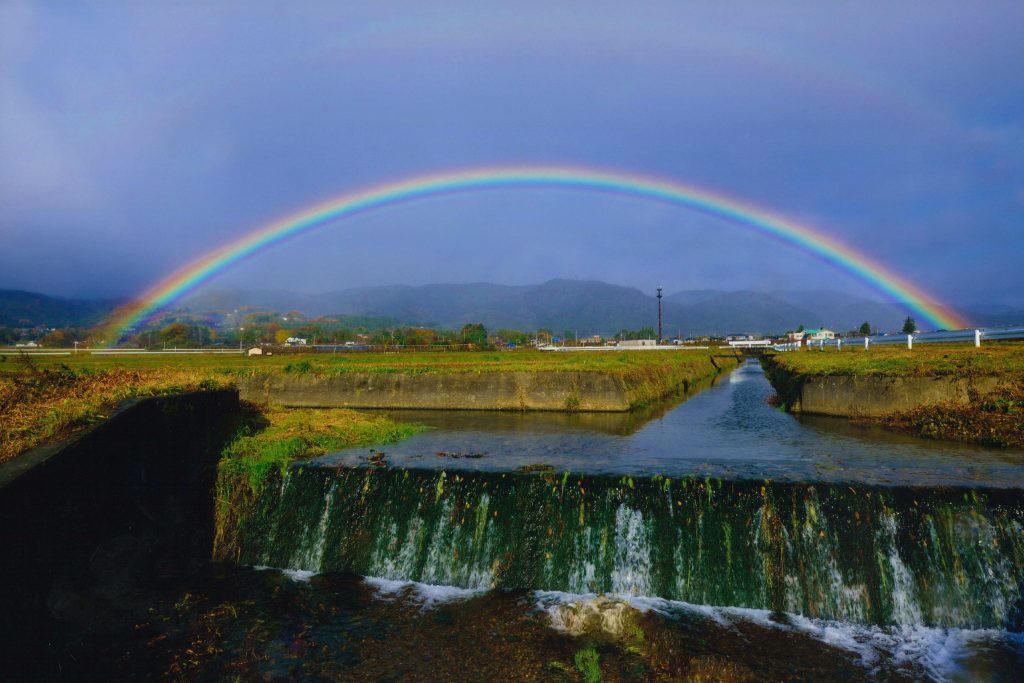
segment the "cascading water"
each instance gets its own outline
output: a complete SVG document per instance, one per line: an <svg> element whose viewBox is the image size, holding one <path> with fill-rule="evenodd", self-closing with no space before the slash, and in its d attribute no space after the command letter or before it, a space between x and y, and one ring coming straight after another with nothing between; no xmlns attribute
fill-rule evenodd
<svg viewBox="0 0 1024 683"><path fill-rule="evenodd" d="M543 473L457 472L375 467L306 467L289 471L280 486L266 486L254 514L242 524L237 537L239 562L313 571L348 571L370 576L472 588L544 589L577 593L608 592L652 596L698 604L758 608L852 622L973 628L1018 628L1024 572L1024 502L1017 490L731 481Z"/></svg>

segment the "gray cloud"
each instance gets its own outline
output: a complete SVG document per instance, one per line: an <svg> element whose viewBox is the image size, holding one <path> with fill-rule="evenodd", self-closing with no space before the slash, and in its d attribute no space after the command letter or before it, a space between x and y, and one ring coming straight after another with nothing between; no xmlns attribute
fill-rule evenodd
<svg viewBox="0 0 1024 683"><path fill-rule="evenodd" d="M54 5L8 2L0 6L0 224L7 247L0 251L0 284L67 294L128 294L193 258L272 219L340 192L437 169L504 163L557 162L624 169L707 186L820 227L872 255L946 299L1024 302L1022 214L1024 210L1024 50L1017 35L1024 11L1018 4L988 4L983 12L962 4L727 4L712 6L523 3L512 10L469 3L432 6L409 2L355 9L331 3L101 4ZM671 287L759 287L787 279L858 284L815 260L732 226L664 207L545 191L444 199L396 209L289 244L224 276L227 284L321 290L367 283L466 281L532 282L555 276L592 277L648 287L654 278Z"/></svg>

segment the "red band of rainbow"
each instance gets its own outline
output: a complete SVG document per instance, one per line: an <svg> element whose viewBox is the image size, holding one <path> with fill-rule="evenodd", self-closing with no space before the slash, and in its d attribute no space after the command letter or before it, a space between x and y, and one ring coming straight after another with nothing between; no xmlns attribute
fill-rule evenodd
<svg viewBox="0 0 1024 683"><path fill-rule="evenodd" d="M726 196L673 181L632 174L559 166L516 166L473 169L425 175L342 195L258 229L195 260L151 288L138 300L119 309L108 322L107 330L118 338L150 316L234 265L289 238L356 214L392 205L440 195L491 189L550 188L610 193L671 204L722 218L781 240L815 256L853 275L935 327L950 329L966 327L967 323L961 316L884 266L824 233Z"/></svg>

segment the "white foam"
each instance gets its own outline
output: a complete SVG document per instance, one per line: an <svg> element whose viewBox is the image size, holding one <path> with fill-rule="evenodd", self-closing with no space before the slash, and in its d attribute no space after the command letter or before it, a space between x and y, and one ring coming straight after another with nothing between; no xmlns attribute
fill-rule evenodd
<svg viewBox="0 0 1024 683"><path fill-rule="evenodd" d="M764 628L795 631L828 645L854 653L868 672L878 671L883 665L890 670L911 667L920 674L937 681L964 681L972 679L967 667L974 654L1000 642L1024 653L1024 635L993 629L972 629L935 628L918 625L877 626L817 619L788 613L780 621L768 610L750 608L709 606L622 593L576 593L537 590L532 593L534 603L539 611L547 614L551 628L576 635L584 628L597 627L614 635L621 631L627 607L642 612L653 612L670 619L682 612L699 615L727 629L745 623ZM377 577L363 577L380 598L388 600L409 599L427 610L437 605L471 598L484 593L486 589L472 589ZM317 572L257 565L252 568L258 571L276 570L296 582L308 583Z"/></svg>
<svg viewBox="0 0 1024 683"><path fill-rule="evenodd" d="M674 610L683 610L693 612L727 626L729 621L723 617L722 611L718 608L702 605L695 605L679 601L672 601L661 598L619 593L598 594L594 593L573 593L558 591L538 591L533 592L536 608L540 611L551 613L551 609L563 606L584 606L591 603L606 602L620 602L643 613L654 612L670 618ZM554 628L560 628L554 624Z"/></svg>
<svg viewBox="0 0 1024 683"><path fill-rule="evenodd" d="M258 571L277 571L286 576L292 580L297 582L308 583L312 577L317 575L317 572L298 569L285 569L262 565L255 565L251 568Z"/></svg>
<svg viewBox="0 0 1024 683"><path fill-rule="evenodd" d="M797 614L786 614L784 619L778 621L770 611L760 609L710 606L625 594L575 594L556 591L535 591L533 595L538 609L548 614L550 626L556 630L576 634L584 623L599 624L611 633L621 620L621 609L614 609L615 603L645 612L652 611L669 618L680 612L695 613L728 628L745 622L759 627L800 632L825 644L854 653L868 672L878 671L884 662L886 669L904 669L911 667L932 680L941 681L970 680L970 673L964 669L974 653L1000 641L1024 652L1024 635L993 629L958 629L925 627L920 625L886 627L808 618Z"/></svg>
<svg viewBox="0 0 1024 683"><path fill-rule="evenodd" d="M374 577L364 577L363 581L373 587L379 597L386 599L396 599L400 597L408 597L420 603L424 609L440 604L461 600L466 600L485 592L484 589L471 589L456 587Z"/></svg>

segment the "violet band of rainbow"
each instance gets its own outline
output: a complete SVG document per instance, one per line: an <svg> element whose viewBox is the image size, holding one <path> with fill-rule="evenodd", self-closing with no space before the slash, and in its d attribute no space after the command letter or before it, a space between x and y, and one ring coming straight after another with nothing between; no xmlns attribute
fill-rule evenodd
<svg viewBox="0 0 1024 683"><path fill-rule="evenodd" d="M965 327L967 323L959 314L868 256L818 230L716 192L669 180L628 173L561 166L513 166L479 168L419 176L341 195L253 231L193 261L149 289L133 303L119 309L107 323L106 329L118 336L231 267L290 238L367 211L436 196L484 190L547 188L607 193L662 202L721 218L780 240L848 272L935 327L950 329Z"/></svg>

